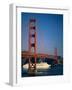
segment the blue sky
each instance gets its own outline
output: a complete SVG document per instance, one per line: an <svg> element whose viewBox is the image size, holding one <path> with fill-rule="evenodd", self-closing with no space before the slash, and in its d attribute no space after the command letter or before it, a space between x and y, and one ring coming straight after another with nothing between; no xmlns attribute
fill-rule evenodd
<svg viewBox="0 0 72 90"><path fill-rule="evenodd" d="M27 51L28 49L28 40L29 36L28 38L29 32L29 25L28 27L30 18L35 18L36 20L36 25L37 31L36 29L37 35L37 53L45 53L49 54L54 55L54 49L57 48L57 51L59 56L63 56L63 15L59 14L47 14L33 13L26 13L22 12L21 15L21 31L22 29L21 34L22 32L21 38L22 38L21 42L22 46L22 50Z"/></svg>

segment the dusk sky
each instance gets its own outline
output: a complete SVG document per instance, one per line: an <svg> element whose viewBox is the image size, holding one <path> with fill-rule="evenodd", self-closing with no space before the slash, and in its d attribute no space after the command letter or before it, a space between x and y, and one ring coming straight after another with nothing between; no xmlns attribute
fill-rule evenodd
<svg viewBox="0 0 72 90"><path fill-rule="evenodd" d="M21 34L22 34L21 39L22 39L21 41L22 47L22 51L28 51L28 46L29 32L29 22L30 18L35 18L36 20L36 25L37 39L37 53L44 53L54 55L54 49L57 48L57 51L59 56L63 56L63 15L59 14L47 14L33 13L26 13L22 12L21 15L21 31L22 29Z"/></svg>

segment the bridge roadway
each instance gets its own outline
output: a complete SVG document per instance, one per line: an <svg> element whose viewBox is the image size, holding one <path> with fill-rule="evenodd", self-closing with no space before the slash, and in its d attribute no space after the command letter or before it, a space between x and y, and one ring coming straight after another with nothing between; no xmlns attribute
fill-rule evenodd
<svg viewBox="0 0 72 90"><path fill-rule="evenodd" d="M38 58L48 58L55 59L55 56L54 55L50 55L42 53L37 53L36 56ZM23 51L21 55L23 59L24 58L28 58L35 57L34 53L30 53L26 51Z"/></svg>

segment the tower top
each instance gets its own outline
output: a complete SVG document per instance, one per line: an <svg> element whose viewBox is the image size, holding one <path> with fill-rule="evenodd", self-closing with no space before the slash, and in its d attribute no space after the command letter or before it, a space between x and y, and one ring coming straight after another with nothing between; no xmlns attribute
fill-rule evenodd
<svg viewBox="0 0 72 90"><path fill-rule="evenodd" d="M31 17L30 22L36 22L36 19L32 18Z"/></svg>

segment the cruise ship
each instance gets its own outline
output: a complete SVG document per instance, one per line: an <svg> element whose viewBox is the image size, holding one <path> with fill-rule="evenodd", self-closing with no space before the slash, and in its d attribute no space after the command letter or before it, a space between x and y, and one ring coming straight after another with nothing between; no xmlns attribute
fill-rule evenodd
<svg viewBox="0 0 72 90"><path fill-rule="evenodd" d="M52 66L51 65L45 62L39 62L41 63L36 63L36 70L41 70L39 69L44 70L48 69ZM24 65L23 64L23 69L24 69L28 70L29 68L29 64L28 63ZM31 66L34 67L33 63Z"/></svg>

